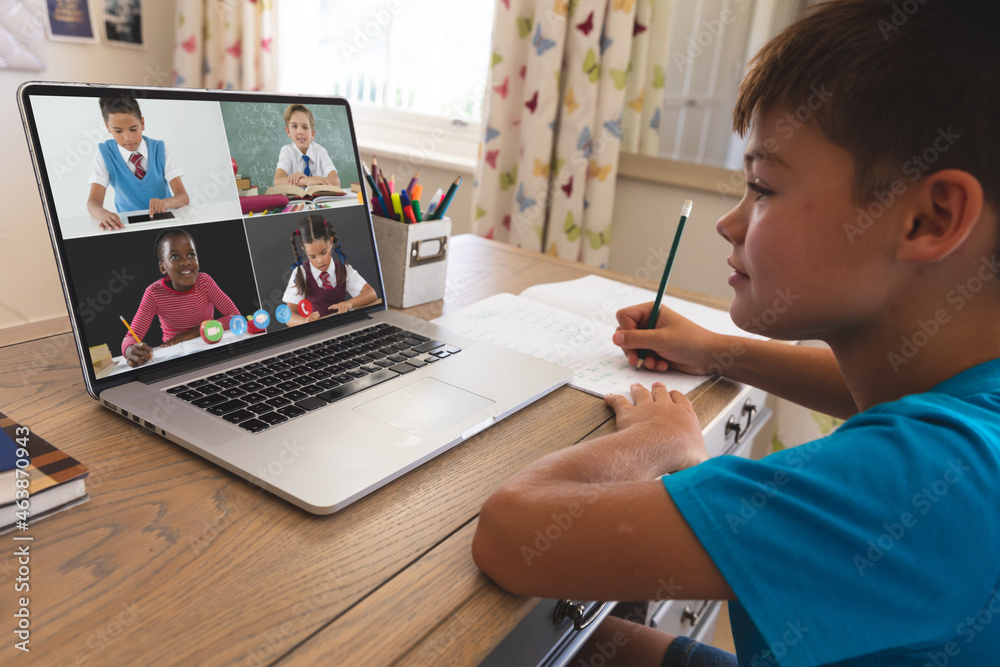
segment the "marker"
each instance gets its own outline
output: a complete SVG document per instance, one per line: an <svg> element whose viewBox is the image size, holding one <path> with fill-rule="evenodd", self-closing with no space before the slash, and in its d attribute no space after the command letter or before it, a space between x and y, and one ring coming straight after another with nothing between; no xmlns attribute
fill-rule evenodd
<svg viewBox="0 0 1000 667"><path fill-rule="evenodd" d="M399 193L392 193L391 197L393 209L395 213L395 216L398 221L405 222L405 219L403 218L402 207L401 201Z"/></svg>
<svg viewBox="0 0 1000 667"><path fill-rule="evenodd" d="M432 214L440 202L444 191L440 188L438 188L432 197L425 213L425 218L428 220L433 220Z"/></svg>
<svg viewBox="0 0 1000 667"><path fill-rule="evenodd" d="M142 342L140 338L135 333L128 322L127 322L123 316L119 316L122 322L124 323L128 330L135 340L137 344Z"/></svg>
<svg viewBox="0 0 1000 667"><path fill-rule="evenodd" d="M430 219L437 220L443 218L462 180L462 176L458 176L449 188L448 192L444 197L439 206L436 207L433 214Z"/></svg>
<svg viewBox="0 0 1000 667"><path fill-rule="evenodd" d="M661 303L672 268L686 221L692 210L694 203L690 200L686 200L682 208L680 220L674 237L672 245L650 316L646 326L647 330L655 329L657 321ZM642 368L647 350L643 349L638 351L637 369Z"/></svg>

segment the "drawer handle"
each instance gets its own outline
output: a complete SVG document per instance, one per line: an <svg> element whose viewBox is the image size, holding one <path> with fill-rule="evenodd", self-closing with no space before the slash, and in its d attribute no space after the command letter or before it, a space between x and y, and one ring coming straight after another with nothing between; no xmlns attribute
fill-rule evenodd
<svg viewBox="0 0 1000 667"><path fill-rule="evenodd" d="M599 605L595 605L587 616L584 615L585 605L581 603L574 603L570 600L560 600L555 607L553 619L554 624L558 625L568 618L572 619L575 630L580 631L590 626L593 622L609 604L609 602L604 602Z"/></svg>
<svg viewBox="0 0 1000 667"><path fill-rule="evenodd" d="M742 439L748 431L755 415L758 409L748 398L741 411L741 417L745 420L742 424L737 421L736 417L731 415L727 421L725 429L725 435L727 439L731 432L735 432L734 442L737 444L741 443Z"/></svg>
<svg viewBox="0 0 1000 667"><path fill-rule="evenodd" d="M690 622L691 626L696 626L707 609L709 605L709 601L704 601L700 609L696 613L689 604L685 606L681 617L682 621L686 621Z"/></svg>

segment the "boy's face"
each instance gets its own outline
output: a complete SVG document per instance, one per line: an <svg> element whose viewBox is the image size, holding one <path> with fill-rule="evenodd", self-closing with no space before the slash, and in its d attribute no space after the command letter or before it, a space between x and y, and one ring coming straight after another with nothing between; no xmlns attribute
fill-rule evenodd
<svg viewBox="0 0 1000 667"><path fill-rule="evenodd" d="M307 150L311 142L315 135L315 131L311 124L307 115L301 111L297 111L290 115L289 121L286 127L286 134L300 151L304 154Z"/></svg>
<svg viewBox="0 0 1000 667"><path fill-rule="evenodd" d="M717 222L717 231L734 246L728 262L734 271L728 280L735 293L729 309L735 324L774 338L828 340L859 329L883 312L893 278L891 274L894 213L892 207L860 237L848 234L848 225L857 225L858 207L852 200L854 181L853 159L846 150L835 145L815 126L807 123L790 133L788 123L780 124L784 111L760 114L750 133L745 160L747 189L741 203Z"/></svg>
<svg viewBox="0 0 1000 667"><path fill-rule="evenodd" d="M199 266L195 247L188 235L178 234L169 237L164 241L159 267L162 274L168 276L173 288L178 291L188 291L193 287L198 276Z"/></svg>
<svg viewBox="0 0 1000 667"><path fill-rule="evenodd" d="M318 239L310 243L303 244L305 251L310 262L316 269L322 272L328 270L331 263L331 258L332 242L328 240L320 240Z"/></svg>
<svg viewBox="0 0 1000 667"><path fill-rule="evenodd" d="M109 115L105 123L107 129L111 133L117 144L126 150L132 152L137 150L142 140L142 133L144 129L144 118L139 118L129 113L114 113Z"/></svg>

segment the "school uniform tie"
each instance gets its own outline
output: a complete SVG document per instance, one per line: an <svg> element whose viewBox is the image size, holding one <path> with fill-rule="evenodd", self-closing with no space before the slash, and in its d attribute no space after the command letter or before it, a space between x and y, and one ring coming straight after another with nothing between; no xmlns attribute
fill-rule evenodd
<svg viewBox="0 0 1000 667"><path fill-rule="evenodd" d="M304 175L308 177L311 176L311 170L309 164L310 159L307 155L302 155L303 159L305 163L305 166L303 171Z"/></svg>
<svg viewBox="0 0 1000 667"><path fill-rule="evenodd" d="M134 153L129 158L130 162L134 165L135 169L135 174L138 179L143 179L147 172L139 165L143 156L139 153Z"/></svg>
<svg viewBox="0 0 1000 667"><path fill-rule="evenodd" d="M326 271L322 271L320 276L322 283L322 287L326 289L333 289L333 286L330 280L330 274Z"/></svg>

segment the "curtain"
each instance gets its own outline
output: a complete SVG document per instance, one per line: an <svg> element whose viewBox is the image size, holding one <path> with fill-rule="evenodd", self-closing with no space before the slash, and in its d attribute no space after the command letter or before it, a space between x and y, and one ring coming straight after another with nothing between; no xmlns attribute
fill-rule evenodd
<svg viewBox="0 0 1000 667"><path fill-rule="evenodd" d="M174 85L179 86L249 90L276 90L277 64L275 51L276 15L273 0L177 0L176 37L174 56Z"/></svg>
<svg viewBox="0 0 1000 667"><path fill-rule="evenodd" d="M655 24L665 37L670 0L500 0L497 5L485 133L481 144L475 195L477 232L488 237L597 266L607 266L619 149L626 132L647 135L646 146L658 138L658 123L652 123L654 109L643 114L654 89L662 92L667 53L665 42L657 33L640 38ZM624 115L626 107L639 110L639 114ZM628 126L646 125L648 132Z"/></svg>

